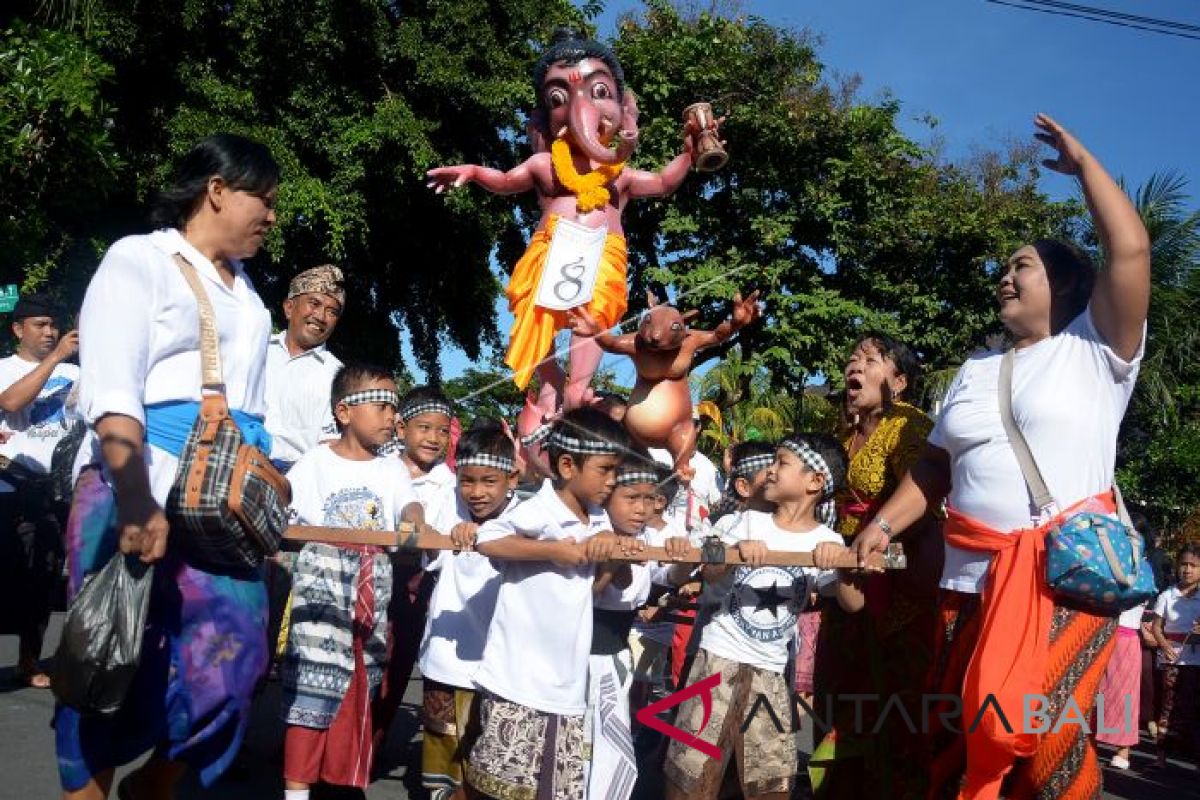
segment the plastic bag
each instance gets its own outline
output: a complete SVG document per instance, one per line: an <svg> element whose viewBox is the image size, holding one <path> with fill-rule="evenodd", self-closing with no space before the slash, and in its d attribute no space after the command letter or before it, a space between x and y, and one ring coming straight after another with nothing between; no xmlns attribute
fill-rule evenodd
<svg viewBox="0 0 1200 800"><path fill-rule="evenodd" d="M117 553L101 571L89 578L71 604L65 622L52 673L52 690L59 701L83 714L111 715L120 708L138 667L154 569L136 558Z"/></svg>

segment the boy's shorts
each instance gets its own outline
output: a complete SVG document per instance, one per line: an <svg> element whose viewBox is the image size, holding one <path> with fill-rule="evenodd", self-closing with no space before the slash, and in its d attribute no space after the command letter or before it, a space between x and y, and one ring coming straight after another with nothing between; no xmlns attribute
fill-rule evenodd
<svg viewBox="0 0 1200 800"><path fill-rule="evenodd" d="M584 744L584 717L549 714L489 695L483 695L480 710L481 732L472 749L465 767L466 781L472 788L500 800L533 800L544 797L560 800L583 800L585 793L585 765L588 758Z"/></svg>
<svg viewBox="0 0 1200 800"><path fill-rule="evenodd" d="M723 678L711 691L711 715L702 729L706 714L702 694L693 695L680 704L675 726L719 748L722 758L716 759L675 739L670 742L664 767L665 776L695 800L717 797L730 758L736 758L743 791L749 796L791 792L795 786L798 769L799 726L788 685L784 675L719 657L700 648L684 685L690 686L718 672Z"/></svg>

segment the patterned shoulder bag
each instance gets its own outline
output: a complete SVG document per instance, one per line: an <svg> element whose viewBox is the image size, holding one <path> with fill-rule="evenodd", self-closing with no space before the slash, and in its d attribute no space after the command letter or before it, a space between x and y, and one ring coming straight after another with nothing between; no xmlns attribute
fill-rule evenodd
<svg viewBox="0 0 1200 800"><path fill-rule="evenodd" d="M167 512L172 529L181 533L177 541L182 552L198 564L226 571L241 571L258 567L264 559L276 552L287 523L286 509L291 497L290 485L261 450L245 443L243 434L230 414L225 394L215 313L194 266L177 254L174 259L199 305L202 380L200 412L183 448L176 477L167 500Z"/></svg>

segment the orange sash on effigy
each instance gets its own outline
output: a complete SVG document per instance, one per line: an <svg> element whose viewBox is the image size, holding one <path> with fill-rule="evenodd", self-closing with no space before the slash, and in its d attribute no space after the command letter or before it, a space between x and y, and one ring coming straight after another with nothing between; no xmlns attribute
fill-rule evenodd
<svg viewBox="0 0 1200 800"><path fill-rule="evenodd" d="M957 548L992 555L979 611L982 616L979 638L968 666L962 689L962 721L967 740L967 772L959 797L969 800L992 800L998 798L1002 780L1018 757L1030 757L1038 748L1039 734L1023 732L1025 697L1042 694L1055 599L1046 581L1045 538L1051 528L1090 502L1098 501L1104 513L1115 513L1116 505L1111 490L1080 502L1039 527L1002 533L951 508L944 528L946 541ZM1001 721L995 710L997 704L1004 715ZM989 709L979 716L986 700Z"/></svg>
<svg viewBox="0 0 1200 800"><path fill-rule="evenodd" d="M504 361L513 371L514 382L521 390L527 386L537 366L549 353L556 332L567 327L567 312L549 310L535 305L537 292L558 216L550 215L544 228L533 235L525 252L515 266L506 290L510 310L516 318L510 333L510 344ZM608 234L598 270L596 286L591 302L585 306L593 317L606 329L613 327L625 314L628 300L626 282L627 252L624 235Z"/></svg>

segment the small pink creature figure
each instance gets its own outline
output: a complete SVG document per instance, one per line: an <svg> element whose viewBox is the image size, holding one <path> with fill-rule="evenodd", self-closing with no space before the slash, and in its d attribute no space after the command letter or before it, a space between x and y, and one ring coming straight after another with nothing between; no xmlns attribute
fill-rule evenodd
<svg viewBox="0 0 1200 800"><path fill-rule="evenodd" d="M605 352L630 356L638 376L623 423L635 440L647 447L667 448L673 460L675 473L687 484L695 474L689 463L696 450L697 431L692 419L692 404L688 379L695 355L703 349L719 345L760 316L758 302L759 292L755 291L745 299L739 294L734 297L731 317L711 331L691 330L686 323L699 313L693 310L684 312L669 304L659 304L655 296L648 291L649 310L643 316L637 333L613 336L583 308L570 311L570 324L574 335L589 337Z"/></svg>

